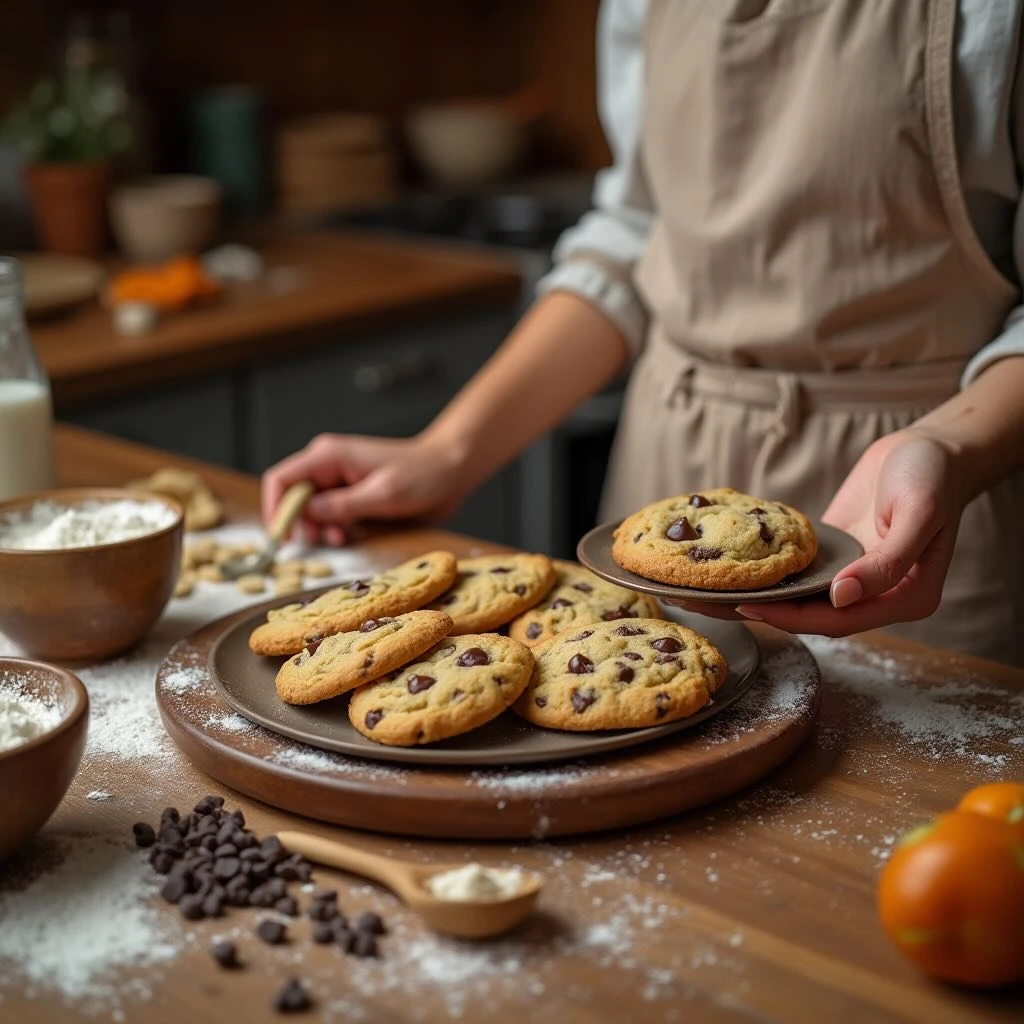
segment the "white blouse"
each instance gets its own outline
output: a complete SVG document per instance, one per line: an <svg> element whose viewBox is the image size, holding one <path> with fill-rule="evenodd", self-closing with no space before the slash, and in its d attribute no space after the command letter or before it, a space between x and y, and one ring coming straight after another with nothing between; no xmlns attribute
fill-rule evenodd
<svg viewBox="0 0 1024 1024"><path fill-rule="evenodd" d="M647 326L647 311L632 284L629 270L644 251L655 214L639 160L644 94L644 24L648 0L603 0L598 21L598 106L613 157L613 165L596 175L592 209L559 239L554 251L555 267L537 286L541 295L556 289L570 291L596 304L621 329L635 354L641 349ZM966 205L979 239L996 266L1018 286L1024 277L1024 202L1021 161L1024 156L1024 83L1018 63L1024 25L1024 0L959 0L953 85L955 136ZM969 363L962 378L965 386L990 364L1005 356L1024 354L1024 304L1012 309L1000 334L981 349Z"/></svg>

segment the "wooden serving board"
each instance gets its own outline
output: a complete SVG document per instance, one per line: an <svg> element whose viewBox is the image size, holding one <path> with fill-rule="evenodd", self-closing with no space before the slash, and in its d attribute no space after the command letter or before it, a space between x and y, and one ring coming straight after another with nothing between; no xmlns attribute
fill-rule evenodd
<svg viewBox="0 0 1024 1024"><path fill-rule="evenodd" d="M329 823L396 835L470 839L518 839L591 833L643 823L713 802L760 780L795 751L814 725L820 700L820 676L814 658L797 639L763 627L755 630L763 655L758 680L739 702L702 726L631 750L548 767L471 769L389 765L312 748L243 719L223 700L207 668L210 650L217 638L252 611L246 610L203 627L173 646L158 673L155 692L162 720L172 739L200 770L237 791L275 807Z"/></svg>

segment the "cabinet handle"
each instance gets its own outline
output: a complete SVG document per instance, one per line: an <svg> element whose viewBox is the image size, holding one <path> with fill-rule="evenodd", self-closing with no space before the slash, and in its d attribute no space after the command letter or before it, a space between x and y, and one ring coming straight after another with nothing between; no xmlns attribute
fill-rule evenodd
<svg viewBox="0 0 1024 1024"><path fill-rule="evenodd" d="M354 370L353 377L353 385L357 391L369 394L377 394L389 391L401 386L417 383L429 379L439 371L439 363L435 358L422 354L410 354L389 362L363 364Z"/></svg>

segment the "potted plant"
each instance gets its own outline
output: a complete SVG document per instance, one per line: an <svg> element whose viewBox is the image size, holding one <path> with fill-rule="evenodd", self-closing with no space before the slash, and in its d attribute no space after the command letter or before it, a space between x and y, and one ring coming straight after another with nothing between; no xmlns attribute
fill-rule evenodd
<svg viewBox="0 0 1024 1024"><path fill-rule="evenodd" d="M132 138L126 96L117 75L99 66L68 66L60 77L41 80L21 103L9 113L0 130L3 140L18 148L24 160L25 179L41 247L52 252L83 256L97 255L103 249L106 236L106 198L110 185L114 158L128 150Z"/></svg>

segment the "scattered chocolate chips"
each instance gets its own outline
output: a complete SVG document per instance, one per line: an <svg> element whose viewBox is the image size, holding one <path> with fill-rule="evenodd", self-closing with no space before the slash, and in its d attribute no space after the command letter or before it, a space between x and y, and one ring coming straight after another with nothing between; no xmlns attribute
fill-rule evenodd
<svg viewBox="0 0 1024 1024"><path fill-rule="evenodd" d="M678 656L673 654L660 654L655 657L654 662L658 664L674 663L679 661Z"/></svg>
<svg viewBox="0 0 1024 1024"><path fill-rule="evenodd" d="M383 920L378 913L371 911L366 911L361 914L355 923L356 930L362 932L368 932L378 936L386 933L386 928Z"/></svg>
<svg viewBox="0 0 1024 1024"><path fill-rule="evenodd" d="M764 543L768 544L772 542L774 538L774 535L770 529L764 521L759 522L759 534L760 538Z"/></svg>
<svg viewBox="0 0 1024 1024"><path fill-rule="evenodd" d="M312 657L317 651L325 638L322 634L315 634L314 635L306 637L306 643L304 649L308 656Z"/></svg>
<svg viewBox="0 0 1024 1024"><path fill-rule="evenodd" d="M576 654L570 660L568 664L568 671L573 674L587 674L594 672L594 665L592 661L584 655Z"/></svg>
<svg viewBox="0 0 1024 1024"><path fill-rule="evenodd" d="M526 635L528 639L536 639L542 634L543 628L539 623L533 622L526 627Z"/></svg>
<svg viewBox="0 0 1024 1024"><path fill-rule="evenodd" d="M188 892L188 882L183 874L179 872L175 872L170 875L161 889L161 896L166 901L173 904L178 903L183 896Z"/></svg>
<svg viewBox="0 0 1024 1024"><path fill-rule="evenodd" d="M578 582L571 585L574 587L574 588L584 593L593 593L593 586L585 582Z"/></svg>
<svg viewBox="0 0 1024 1024"><path fill-rule="evenodd" d="M527 588L525 584L521 583L514 586L514 591L517 595L521 597L525 596L527 592Z"/></svg>
<svg viewBox="0 0 1024 1024"><path fill-rule="evenodd" d="M684 646L682 642L674 637L664 637L651 641L651 646L656 650L662 653L676 653L683 650Z"/></svg>
<svg viewBox="0 0 1024 1024"><path fill-rule="evenodd" d="M292 978L275 995L272 1003L273 1009L279 1012L285 1013L306 1011L312 1007L312 1001L309 995L299 980Z"/></svg>
<svg viewBox="0 0 1024 1024"><path fill-rule="evenodd" d="M287 927L282 923L270 918L266 918L261 920L257 928L257 934L261 940L270 945L277 945L283 943L287 936Z"/></svg>
<svg viewBox="0 0 1024 1024"><path fill-rule="evenodd" d="M632 682L635 676L634 670L628 666L624 665L620 665L620 668L618 676L618 681L625 683L629 683Z"/></svg>
<svg viewBox="0 0 1024 1024"><path fill-rule="evenodd" d="M156 840L156 834L153 828L148 823L142 822L137 822L132 827L133 835L137 846L140 848L147 848L153 845Z"/></svg>
<svg viewBox="0 0 1024 1024"><path fill-rule="evenodd" d="M376 936L372 933L368 931L357 931L351 944L350 951L358 957L364 958L375 957L378 952L378 948Z"/></svg>
<svg viewBox="0 0 1024 1024"><path fill-rule="evenodd" d="M557 598L552 602L550 608L555 609L564 608L573 606L574 602L571 601L565 598Z"/></svg>
<svg viewBox="0 0 1024 1024"><path fill-rule="evenodd" d="M615 629L615 634L622 637L629 637L641 635L646 635L646 630L638 626L623 625Z"/></svg>
<svg viewBox="0 0 1024 1024"><path fill-rule="evenodd" d="M373 709L366 713L364 722L368 730L374 729L384 716L385 712L381 709Z"/></svg>
<svg viewBox="0 0 1024 1024"><path fill-rule="evenodd" d="M203 908L203 897L198 894L189 894L182 897L178 904L179 909L183 917L189 920L197 920L201 919L205 916Z"/></svg>
<svg viewBox="0 0 1024 1024"><path fill-rule="evenodd" d="M576 713L580 714L584 712L598 700L598 694L593 689L583 690L574 689L571 694L571 702Z"/></svg>
<svg viewBox="0 0 1024 1024"><path fill-rule="evenodd" d="M681 517L671 524L666 531L665 537L670 540L676 542L689 541L698 539L698 533L686 517Z"/></svg>
<svg viewBox="0 0 1024 1024"><path fill-rule="evenodd" d="M394 618L384 617L376 618L372 618L365 621L359 626L359 632L366 633L373 631L383 626L395 622Z"/></svg>
<svg viewBox="0 0 1024 1024"><path fill-rule="evenodd" d="M593 630L585 630L571 639L572 642L578 642L586 639L593 635Z"/></svg>
<svg viewBox="0 0 1024 1024"><path fill-rule="evenodd" d="M721 549L706 547L695 547L690 549L687 553L691 560L698 562L712 561L721 558L723 553Z"/></svg>
<svg viewBox="0 0 1024 1024"><path fill-rule="evenodd" d="M661 692L656 695L655 700L656 718L662 718L667 714L672 705L672 700L668 693Z"/></svg>
<svg viewBox="0 0 1024 1024"><path fill-rule="evenodd" d="M409 693L415 695L428 689L434 685L436 681L434 677L418 674L413 674L408 678L407 687Z"/></svg>
<svg viewBox="0 0 1024 1024"><path fill-rule="evenodd" d="M619 608L603 613L601 617L603 621L613 621L626 618L633 618L638 617L638 613L621 605Z"/></svg>
<svg viewBox="0 0 1024 1024"><path fill-rule="evenodd" d="M468 649L462 653L455 663L461 667L472 667L490 664L490 657L483 649L476 647Z"/></svg>
<svg viewBox="0 0 1024 1024"><path fill-rule="evenodd" d="M287 916L294 917L298 915L298 905L296 899L290 896L282 896L276 900L273 905L275 910L280 913Z"/></svg>
<svg viewBox="0 0 1024 1024"><path fill-rule="evenodd" d="M621 655L626 659L634 661L638 661L642 660L642 656L639 653L631 651L626 651Z"/></svg>
<svg viewBox="0 0 1024 1024"><path fill-rule="evenodd" d="M324 921L316 924L312 933L312 937L314 942L321 945L333 943L335 939L335 930L332 922L328 921Z"/></svg>
<svg viewBox="0 0 1024 1024"><path fill-rule="evenodd" d="M547 706L547 700L543 695L539 695L534 698L535 705L540 708Z"/></svg>
<svg viewBox="0 0 1024 1024"><path fill-rule="evenodd" d="M236 968L240 966L237 954L237 949L234 943L228 940L217 940L212 944L210 952L214 960L222 967L228 969Z"/></svg>
<svg viewBox="0 0 1024 1024"><path fill-rule="evenodd" d="M704 507L708 507L712 504L702 495L698 494L694 494L689 501L690 506L698 508Z"/></svg>

